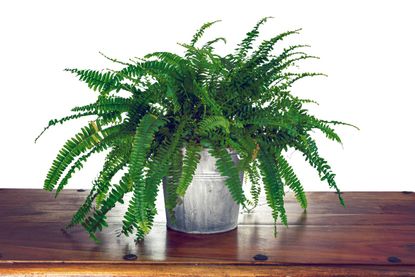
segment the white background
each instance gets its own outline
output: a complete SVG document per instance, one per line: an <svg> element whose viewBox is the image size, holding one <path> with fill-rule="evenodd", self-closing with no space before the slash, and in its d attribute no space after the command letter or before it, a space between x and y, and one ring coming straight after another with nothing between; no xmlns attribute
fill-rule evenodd
<svg viewBox="0 0 415 277"><path fill-rule="evenodd" d="M224 36L229 40L226 45L218 43L218 52L225 53L232 50L259 19L265 16L275 16L262 29L261 39L265 39L280 32L301 27L303 33L289 41L311 44L309 53L322 57L304 66L328 74L328 78L317 78L300 81L293 89L297 95L317 100L321 106L310 106L311 111L321 117L349 122L359 126L361 131L346 127L338 128L344 146L325 140L320 134L316 134L321 151L337 174L337 180L341 190L413 190L414 186L415 123L415 113L413 109L415 50L414 35L415 19L413 1L370 1L366 0L328 1L148 1L91 1L81 0L59 1L0 1L0 85L1 97L0 118L1 122L0 149L0 187L41 188L49 166L61 145L87 121L82 120L53 128L34 145L34 139L50 119L68 115L71 107L94 101L96 94L63 69L67 67L100 69L110 67L111 63L98 54L98 50L123 60L155 51L183 51L175 42L188 42L197 28L206 21L223 19L206 33L206 39ZM307 190L328 190L326 184L319 182L315 172L306 165L297 153L288 153ZM101 156L89 161L86 167L74 177L68 188L88 188L103 162Z"/></svg>

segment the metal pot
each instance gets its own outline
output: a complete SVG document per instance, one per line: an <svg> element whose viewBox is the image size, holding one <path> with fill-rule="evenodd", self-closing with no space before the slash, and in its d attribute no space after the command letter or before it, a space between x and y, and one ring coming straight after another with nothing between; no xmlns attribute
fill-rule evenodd
<svg viewBox="0 0 415 277"><path fill-rule="evenodd" d="M225 184L226 177L221 176L215 167L216 159L209 153L207 149L203 149L200 154L201 158L191 183L188 188L181 204L174 208L175 216L175 221L172 220L168 210L166 210L167 223L167 227L177 231L189 233L208 234L225 232L236 228L238 223L239 206L233 199L228 189ZM236 166L239 161L236 153L229 152ZM163 182L164 193L166 194L167 179L165 178ZM240 175L241 185L243 180L243 174L241 171Z"/></svg>

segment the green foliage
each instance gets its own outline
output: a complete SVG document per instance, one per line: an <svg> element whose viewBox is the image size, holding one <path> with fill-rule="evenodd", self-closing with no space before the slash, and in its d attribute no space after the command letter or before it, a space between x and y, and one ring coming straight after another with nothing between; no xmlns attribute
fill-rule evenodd
<svg viewBox="0 0 415 277"><path fill-rule="evenodd" d="M214 24L218 22L220 22L220 20L218 20L216 21L210 22L203 24L201 28L196 32L192 39L190 43L190 46L194 46L199 39L203 36L205 30L210 27Z"/></svg>
<svg viewBox="0 0 415 277"><path fill-rule="evenodd" d="M176 191L178 195L183 197L186 191L192 180L192 178L195 172L200 159L201 146L192 142L190 142L187 146L183 161L182 172L180 177L178 183Z"/></svg>
<svg viewBox="0 0 415 277"><path fill-rule="evenodd" d="M261 149L259 156L259 169L263 178L264 186L266 194L267 203L271 207L272 211L272 215L275 223L277 220L280 216L281 221L284 225L288 224L285 210L284 205L284 184L278 170L274 155L269 150Z"/></svg>
<svg viewBox="0 0 415 277"><path fill-rule="evenodd" d="M285 185L289 187L294 193L298 202L299 202L302 208L305 209L307 208L307 199L302 185L298 178L295 174L293 169L283 156L279 153L278 153L276 158L277 164L277 169L279 173L282 177L285 182Z"/></svg>
<svg viewBox="0 0 415 277"><path fill-rule="evenodd" d="M150 114L146 114L139 123L132 144L132 149L129 164L129 170L133 185L133 196L130 202L128 210L124 219L125 225L139 224L136 226L145 233L144 234L148 233L150 229L147 217L148 207L146 199L145 167L152 141L153 141L156 131L166 123L154 115Z"/></svg>
<svg viewBox="0 0 415 277"><path fill-rule="evenodd" d="M308 135L303 135L301 139L298 144L295 144L295 148L303 153L303 155L310 165L314 167L317 171L320 177L321 181L326 181L331 188L335 189L339 199L340 203L345 207L345 204L335 180L335 175L332 171L327 161L319 155L317 145L315 141Z"/></svg>
<svg viewBox="0 0 415 277"><path fill-rule="evenodd" d="M66 168L73 162L76 157L97 145L101 144L104 140L109 138L112 135L117 135L122 127L123 126L116 126L110 127L106 129L101 129L102 126L97 122L89 122L89 125L82 128L80 133L79 133L72 138L67 141L54 160L45 180L44 185L44 189L51 191L55 186L59 180L63 173Z"/></svg>
<svg viewBox="0 0 415 277"><path fill-rule="evenodd" d="M246 200L242 187L241 180L239 174L240 174L231 157L231 154L227 152L226 148L220 147L214 147L210 150L210 154L217 159L216 164L217 169L221 174L221 175L226 177L225 184L228 188L233 198L236 202L244 207Z"/></svg>
<svg viewBox="0 0 415 277"><path fill-rule="evenodd" d="M211 116L204 118L199 124L199 128L197 131L201 136L205 136L211 132L216 129L221 128L227 133L229 133L229 130L230 126L229 122L225 117L221 116Z"/></svg>
<svg viewBox="0 0 415 277"><path fill-rule="evenodd" d="M72 227L77 224L82 223L88 215L92 207L93 202L97 197L98 195L105 194L108 190L111 184L112 179L120 170L124 168L127 162L127 158L126 151L123 149L115 148L110 152L106 158L103 168L99 174L98 178L94 182L91 190L84 203L83 204L74 215L71 221L67 226L68 228Z"/></svg>
<svg viewBox="0 0 415 277"><path fill-rule="evenodd" d="M261 176L258 171L258 164L257 160L254 160L251 165L247 166L246 170L248 179L251 183L251 186L250 191L252 198L252 202L250 199L249 204L252 206L248 208L248 212L252 211L254 208L258 206L260 194L261 194L261 186L260 182Z"/></svg>
<svg viewBox="0 0 415 277"><path fill-rule="evenodd" d="M130 191L130 186L131 180L129 176L129 173L125 173L121 179L118 185L113 186L109 194L106 198L102 200L102 204L100 209L96 209L92 215L85 219L85 214L82 220L82 224L89 234L91 238L97 242L99 241L95 235L97 230L101 230L108 225L106 221L106 215L118 202L122 204L124 203L123 198L126 193Z"/></svg>
<svg viewBox="0 0 415 277"><path fill-rule="evenodd" d="M221 175L225 176L225 183L235 201L249 211L258 205L260 193L263 189L275 222L288 223L284 205L284 186L291 188L302 208L307 208L307 200L303 188L292 167L283 156L288 149L297 149L328 185L338 193L340 202L344 204L333 173L327 161L319 155L317 145L311 134L318 129L330 140L341 143L340 137L333 128L338 125L353 125L339 121L320 119L309 113L305 106L315 101L308 99L301 99L291 93L290 89L295 82L304 78L325 75L320 73L293 71L293 66L304 60L318 58L303 52L308 45L297 44L278 50L279 43L300 30L284 32L261 42L254 48L254 42L259 38L259 28L271 18L267 17L260 20L239 44L233 53L223 56L216 53L214 47L218 41L226 42L225 38L219 37L200 43L206 30L218 21L206 23L198 30L189 43L180 44L184 49L184 55L167 52L156 52L124 62L102 55L122 69L114 70L65 69L75 75L97 93L96 102L71 109L73 114L49 122L41 135L50 127L86 116L92 117L92 121L63 145L45 178L44 189L51 191L56 188L56 196L66 186L74 173L80 170L93 154L107 151L104 165L84 202L67 226L82 225L94 240L99 241L95 233L107 226L107 215L117 203L123 203L124 196L131 191L132 197L123 219L123 225L120 234L129 235L134 233L137 240L142 239L151 230L157 210L155 203L161 181L164 180L166 208L174 221L174 208L179 204L192 180L204 148L208 148L210 154L216 158L216 166ZM250 198L246 197L242 187L240 176L245 172L251 183ZM230 153L237 153L241 160L235 164ZM124 175L115 185L113 179L119 172Z"/></svg>

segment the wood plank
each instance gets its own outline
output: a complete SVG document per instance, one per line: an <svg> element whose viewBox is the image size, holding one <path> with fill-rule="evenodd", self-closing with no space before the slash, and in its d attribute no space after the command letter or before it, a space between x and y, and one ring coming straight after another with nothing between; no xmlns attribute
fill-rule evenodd
<svg viewBox="0 0 415 277"><path fill-rule="evenodd" d="M0 193L0 273L9 274L31 270L40 274L48 267L57 272L80 272L81 268L97 272L103 269L116 272L119 276L133 274L134 270L148 276L153 276L154 264L158 267L157 276L174 272L187 276L198 275L199 270L207 270L212 274L240 276L244 271L247 276L254 276L255 272L261 272L265 275L297 273L295 275L312 276L357 275L363 273L367 275L390 274L412 275L415 268L415 194L396 192L348 192L343 194L348 208L340 207L335 193L319 192L307 193L310 205L306 214L302 212L291 193L287 195L287 212L290 223L289 227L278 226L278 234L275 238L269 209L265 206L258 207L253 214L241 214L239 229L225 233L210 235L190 235L166 229L162 211L150 235L141 243L135 244L132 238L116 237L125 207L119 206L111 214L109 227L99 234L102 243L97 246L80 226L63 233L62 228L83 201L88 192L78 192L74 190L63 191L59 198L54 199L53 194L40 190L2 189ZM252 259L257 253L268 256L268 261L259 262ZM127 254L137 254L137 260L127 262L122 258ZM194 269L193 264L199 265Z"/></svg>
<svg viewBox="0 0 415 277"><path fill-rule="evenodd" d="M286 208L290 225L368 225L367 218L370 215L370 225L415 225L415 193L387 192L348 192L342 193L347 205L345 209L338 202L337 196L333 193L309 192L307 195L309 204L306 215L297 203L292 193L288 193L286 197ZM53 193L37 189L2 189L0 194L0 222L11 223L32 221L41 222L62 222L62 225L70 220L72 215L81 204L89 191L79 192L72 190L63 190L56 200ZM241 213L238 224L274 224L267 204L256 208L252 214ZM118 204L110 214L109 222L120 222L126 209L126 205ZM156 222L165 222L165 214L163 209L159 209L159 213L156 217ZM17 209L13 208L17 203L26 203ZM261 203L266 202L262 198ZM161 208L162 203L158 203Z"/></svg>
<svg viewBox="0 0 415 277"><path fill-rule="evenodd" d="M146 276L150 277L181 276L242 276L246 277L255 276L415 276L415 268L411 266L332 266L316 265L318 266L257 266L253 265L249 266L199 265L192 264L184 265L171 264L167 265L159 264L155 265L143 264L139 266L132 264L87 264L83 263L79 264L37 264L23 263L11 265L5 264L0 264L0 273L8 275L19 275L42 276L53 273L56 276L71 276L76 275L87 276L95 275L114 276Z"/></svg>
<svg viewBox="0 0 415 277"><path fill-rule="evenodd" d="M415 226L295 226L280 229L276 239L273 235L273 227L268 225L260 226L239 226L237 230L221 234L207 235L198 235L186 234L166 229L164 225L156 225L145 241L137 245L130 239L122 237L116 239L115 234L120 225L112 224L99 235L103 242L99 246L90 240L85 232L80 227L68 234L61 233L59 224L27 224L4 226L0 229L0 241L2 258L0 262L21 261L123 261L123 256L131 253L137 255L138 259L134 263L150 262L173 263L188 263L190 258L192 262L203 263L229 263L250 264L254 262L253 256L257 254L263 254L268 256L268 260L263 263L276 265L287 264L324 264L385 265L391 264L387 259L392 256L398 257L401 265L415 265Z"/></svg>

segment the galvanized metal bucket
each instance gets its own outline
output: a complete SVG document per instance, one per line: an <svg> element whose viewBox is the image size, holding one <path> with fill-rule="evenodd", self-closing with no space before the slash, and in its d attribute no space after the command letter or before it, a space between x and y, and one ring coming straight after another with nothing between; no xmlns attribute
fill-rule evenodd
<svg viewBox="0 0 415 277"><path fill-rule="evenodd" d="M200 154L201 158L192 181L188 188L181 204L175 207L175 221L172 220L168 210L166 210L167 223L167 227L174 230L188 233L207 234L225 232L236 228L238 222L239 206L233 199L228 189L225 184L226 177L221 176L215 167L216 159L209 153L207 149L203 149ZM239 162L237 154L230 152L235 165ZM163 181L163 187L165 193L166 191L167 181L166 177ZM243 173L240 173L241 184L243 180Z"/></svg>

